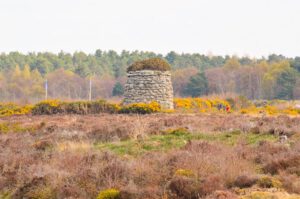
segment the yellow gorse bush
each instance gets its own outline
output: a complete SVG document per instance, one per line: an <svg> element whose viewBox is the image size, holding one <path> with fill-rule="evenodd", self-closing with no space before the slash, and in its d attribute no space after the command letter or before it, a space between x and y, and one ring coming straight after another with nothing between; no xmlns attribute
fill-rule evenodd
<svg viewBox="0 0 300 199"><path fill-rule="evenodd" d="M121 192L116 189L107 189L102 191L98 194L97 199L115 199L119 198L120 193Z"/></svg>
<svg viewBox="0 0 300 199"><path fill-rule="evenodd" d="M253 115L262 114L271 115L269 116L282 114L295 116L300 114L300 109L292 106L296 102L288 101L265 101L262 103L258 102L254 103L249 102L247 106L237 106L233 103L240 103L238 102L234 102L218 98L174 98L174 110L166 110L161 108L160 104L154 101L150 103L136 103L128 105L122 105L110 103L104 100L88 101L81 101L65 102L57 100L50 100L42 101L34 105L28 105L22 106L11 103L0 103L0 116L22 115L27 114L43 115L60 114L88 114L111 113L130 113L145 114L161 112L166 113L180 112L197 113L227 112L225 107L229 107L230 111L237 112L237 113ZM231 109L231 105L235 108Z"/></svg>
<svg viewBox="0 0 300 199"><path fill-rule="evenodd" d="M281 181L276 178L268 176L262 176L262 177L258 179L257 183L260 187L265 188L281 188L282 186L282 185Z"/></svg>
<svg viewBox="0 0 300 199"><path fill-rule="evenodd" d="M220 110L225 110L225 107L230 107L230 103L225 100L220 99L216 98L212 99L198 98L176 98L175 100L174 98L174 103L175 109L179 111L192 112L210 112Z"/></svg>
<svg viewBox="0 0 300 199"><path fill-rule="evenodd" d="M154 101L150 103L134 103L126 106L120 107L122 108L118 111L121 113L132 113L143 114L147 114L152 113L159 112L161 111L161 107L160 104Z"/></svg>
<svg viewBox="0 0 300 199"><path fill-rule="evenodd" d="M37 115L48 114L55 114L60 112L60 108L59 107L61 103L60 101L56 100L44 100L46 101L42 101L35 105L32 110L32 113Z"/></svg>
<svg viewBox="0 0 300 199"><path fill-rule="evenodd" d="M195 175L193 171L188 169L178 169L177 171L176 169L175 175L180 176L191 177L195 177Z"/></svg>
<svg viewBox="0 0 300 199"><path fill-rule="evenodd" d="M1 103L0 106L0 116L5 116L18 115L22 115L27 114L31 112L33 106L30 105L20 106L13 103Z"/></svg>

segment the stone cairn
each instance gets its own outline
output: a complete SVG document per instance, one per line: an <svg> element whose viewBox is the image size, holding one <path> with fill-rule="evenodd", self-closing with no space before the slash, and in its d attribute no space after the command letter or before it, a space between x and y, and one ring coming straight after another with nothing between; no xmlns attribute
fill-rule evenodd
<svg viewBox="0 0 300 199"><path fill-rule="evenodd" d="M135 103L149 103L155 101L159 103L163 109L174 109L173 102L173 91L171 79L171 74L169 70L162 71L160 67L153 66L147 67L142 66L137 70L128 70L128 79L125 85L124 101L124 105ZM153 60L146 60L146 63L152 63L153 65ZM143 63L142 61L138 64Z"/></svg>

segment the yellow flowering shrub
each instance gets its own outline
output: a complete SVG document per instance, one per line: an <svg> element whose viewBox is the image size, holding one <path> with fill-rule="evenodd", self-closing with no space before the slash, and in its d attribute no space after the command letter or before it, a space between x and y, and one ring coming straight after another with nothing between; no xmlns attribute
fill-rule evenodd
<svg viewBox="0 0 300 199"><path fill-rule="evenodd" d="M48 115L60 113L69 114L89 114L108 113L117 113L120 109L119 105L109 103L104 100L99 100L90 102L88 101L63 102L61 102L57 100L46 100L48 101L43 101L35 105L32 110L32 114L38 115L42 115L44 114Z"/></svg>
<svg viewBox="0 0 300 199"><path fill-rule="evenodd" d="M190 110L192 106L192 103L191 98L177 98L175 99L174 100L174 105L175 109L177 109Z"/></svg>
<svg viewBox="0 0 300 199"><path fill-rule="evenodd" d="M300 114L300 111L294 108L290 107L287 108L282 111L284 114L292 115L296 115Z"/></svg>
<svg viewBox="0 0 300 199"><path fill-rule="evenodd" d="M24 107L15 104L13 103L4 103L0 104L0 116L5 116L18 115L22 115L30 113L32 109L32 106L30 105L22 106Z"/></svg>
<svg viewBox="0 0 300 199"><path fill-rule="evenodd" d="M159 112L161 111L161 107L159 103L153 101L153 102L146 104L148 103L135 103L125 106L121 107L119 111L119 113L132 113L143 114L147 114L152 113Z"/></svg>
<svg viewBox="0 0 300 199"><path fill-rule="evenodd" d="M212 99L198 98L177 98L175 99L174 100L174 104L175 110L187 112L203 112L224 111L226 106L230 107L230 103L225 100L220 99L216 98Z"/></svg>
<svg viewBox="0 0 300 199"><path fill-rule="evenodd" d="M13 133L30 132L35 132L36 129L38 129L34 126L23 126L17 123L5 122L4 123L0 123L0 134Z"/></svg>
<svg viewBox="0 0 300 199"><path fill-rule="evenodd" d="M37 187L32 189L27 193L26 194L26 198L37 199L55 199L56 197L56 195L53 189L49 187L43 186L39 186L41 187Z"/></svg>
<svg viewBox="0 0 300 199"><path fill-rule="evenodd" d="M176 169L175 175L180 176L191 177L195 177L195 175L193 171L188 169L178 169L177 171Z"/></svg>
<svg viewBox="0 0 300 199"><path fill-rule="evenodd" d="M62 112L60 107L58 106L62 103L60 101L56 100L44 100L46 101L42 101L35 105L32 110L32 114L37 115L41 115L46 114L46 115L59 113Z"/></svg>
<svg viewBox="0 0 300 199"><path fill-rule="evenodd" d="M107 102L108 101L102 100L98 100L89 103L90 105L89 113L95 114L100 113L116 113L121 109L120 105L116 104L112 104Z"/></svg>
<svg viewBox="0 0 300 199"><path fill-rule="evenodd" d="M254 106L252 106L250 107L241 109L240 112L240 113L245 114L257 114L261 112L259 111L263 111L261 109Z"/></svg>
<svg viewBox="0 0 300 199"><path fill-rule="evenodd" d="M282 187L282 183L277 179L273 177L268 176L264 176L262 177L259 179L258 179L257 183L260 187L265 188L280 188Z"/></svg>
<svg viewBox="0 0 300 199"><path fill-rule="evenodd" d="M144 103L136 103L125 106L111 103L104 100L90 101L82 101L64 102L57 100L50 100L42 101L34 105L28 105L22 106L12 103L0 103L0 116L22 115L26 114L43 115L48 115L61 113L64 114L88 114L111 113L136 113L143 114L160 112L167 113L179 112L198 113L227 112L225 107L229 107L230 111L235 111L242 114L258 115L256 114L277 115L282 114L295 116L300 114L300 109L295 107L295 102L291 101L274 100L268 101L267 100L252 102L244 102L243 106L234 104L234 99L226 100L216 97L212 98L174 98L174 110L168 110L162 109L158 102ZM230 109L234 106L233 110Z"/></svg>
<svg viewBox="0 0 300 199"><path fill-rule="evenodd" d="M116 189L107 189L102 191L98 194L97 199L118 199L120 195L120 191L119 191Z"/></svg>
<svg viewBox="0 0 300 199"><path fill-rule="evenodd" d="M276 108L276 107L270 105L266 105L268 106L265 106L264 110L267 114L272 115L280 113L279 112Z"/></svg>

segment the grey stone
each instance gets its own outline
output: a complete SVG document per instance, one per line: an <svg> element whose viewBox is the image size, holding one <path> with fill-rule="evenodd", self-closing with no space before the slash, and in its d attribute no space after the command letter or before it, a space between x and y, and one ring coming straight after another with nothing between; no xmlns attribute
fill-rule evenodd
<svg viewBox="0 0 300 199"><path fill-rule="evenodd" d="M125 92L124 97L125 95L124 104L127 105L133 103L137 103L141 102L148 103L155 101L159 103L165 109L174 109L173 102L173 91L171 79L171 75L170 71L161 71L143 70L140 71L132 71L128 72L128 78L127 82L125 86Z"/></svg>

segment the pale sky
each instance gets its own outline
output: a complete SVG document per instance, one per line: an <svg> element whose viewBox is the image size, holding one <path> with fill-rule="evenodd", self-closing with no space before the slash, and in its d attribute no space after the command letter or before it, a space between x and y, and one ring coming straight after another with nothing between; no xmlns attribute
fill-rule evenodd
<svg viewBox="0 0 300 199"><path fill-rule="evenodd" d="M135 50L152 51L165 54L170 51L205 54L210 53L217 55L233 54L241 56L247 55L253 57L265 56L272 53L282 54L288 56L300 56L300 0L0 0L0 52L19 51L25 53L43 51L58 52L62 50L66 52L83 51L91 54L97 49L107 50L111 49L119 52L124 49L130 51Z"/></svg>

